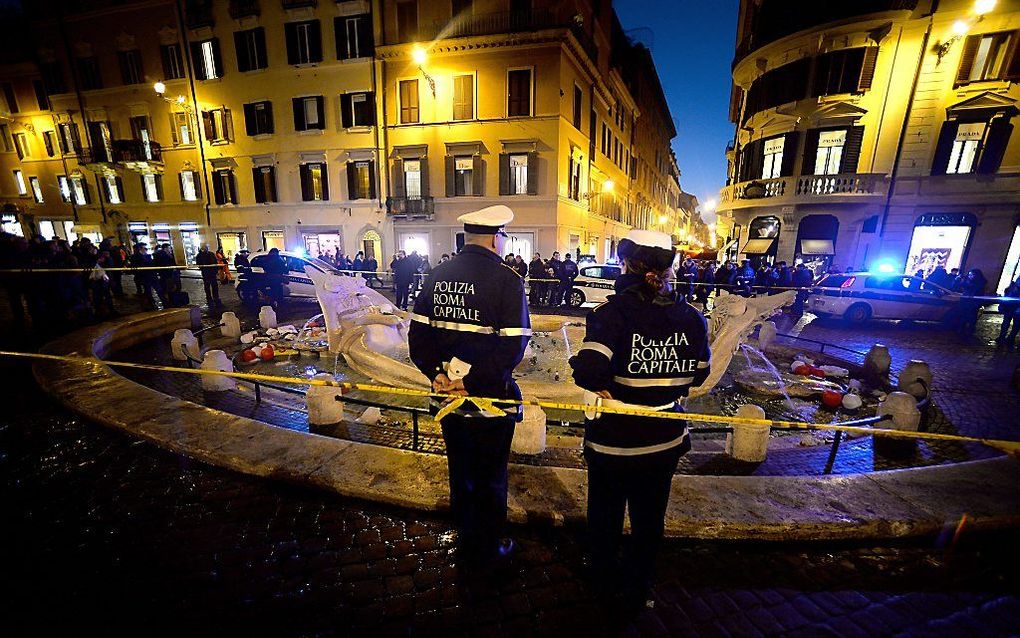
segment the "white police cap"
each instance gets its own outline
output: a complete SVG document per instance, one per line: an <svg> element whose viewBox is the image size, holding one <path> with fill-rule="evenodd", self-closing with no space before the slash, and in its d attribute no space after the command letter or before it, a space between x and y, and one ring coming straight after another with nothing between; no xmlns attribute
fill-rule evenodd
<svg viewBox="0 0 1020 638"><path fill-rule="evenodd" d="M617 251L618 256L624 259L631 258L642 261L647 265L663 271L671 265L676 253L672 245L672 240L669 234L655 231L634 229L628 232L627 236L620 242Z"/></svg>
<svg viewBox="0 0 1020 638"><path fill-rule="evenodd" d="M458 221L464 224L465 232L476 234L495 234L506 225L513 221L514 213L510 208L504 205L493 205L458 217Z"/></svg>

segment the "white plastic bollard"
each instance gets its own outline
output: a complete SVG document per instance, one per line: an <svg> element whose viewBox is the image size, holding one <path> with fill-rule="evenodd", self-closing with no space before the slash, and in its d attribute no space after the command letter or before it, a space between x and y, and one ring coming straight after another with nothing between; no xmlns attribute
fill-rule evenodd
<svg viewBox="0 0 1020 638"><path fill-rule="evenodd" d="M344 404L336 399L343 396L339 388L313 385L308 388L306 395L309 425L325 425L339 423L344 419ZM328 381L334 380L331 374L325 373L318 373L312 379Z"/></svg>
<svg viewBox="0 0 1020 638"><path fill-rule="evenodd" d="M517 424L514 431L511 448L514 453L531 455L540 454L546 450L546 415L543 409L537 406L525 405L523 409L523 421Z"/></svg>
<svg viewBox="0 0 1020 638"><path fill-rule="evenodd" d="M206 352L200 367L204 370L213 370L227 372L233 371L233 366L231 361L225 352L221 350L211 350ZM220 375L202 375L202 388L206 391L223 391L236 389L236 381L234 378Z"/></svg>
<svg viewBox="0 0 1020 638"><path fill-rule="evenodd" d="M761 463L766 459L770 430L770 425L734 425L733 433L727 434L725 451L736 460ZM764 419L766 414L761 407L751 404L746 404L739 407L735 416L743 418Z"/></svg>
<svg viewBox="0 0 1020 638"><path fill-rule="evenodd" d="M174 360L183 361L188 360L188 355L194 359L200 358L200 349L197 338L190 329L178 329L175 332L171 342L172 355ZM187 354L183 351L186 350Z"/></svg>
<svg viewBox="0 0 1020 638"><path fill-rule="evenodd" d="M236 339L240 338L241 330L240 321L234 312L228 312L230 311L222 313L220 322L221 326L220 329L221 336Z"/></svg>
<svg viewBox="0 0 1020 638"><path fill-rule="evenodd" d="M277 327L277 319L275 311L272 307L267 305L260 308L259 319L260 326L264 329L274 328Z"/></svg>
<svg viewBox="0 0 1020 638"><path fill-rule="evenodd" d="M759 329L758 342L758 348L763 352L773 344L777 335L777 329L776 324L772 321L764 321Z"/></svg>

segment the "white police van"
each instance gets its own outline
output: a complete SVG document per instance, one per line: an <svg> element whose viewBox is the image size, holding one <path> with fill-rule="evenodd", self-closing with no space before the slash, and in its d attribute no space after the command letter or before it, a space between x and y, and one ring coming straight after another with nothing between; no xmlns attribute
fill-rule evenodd
<svg viewBox="0 0 1020 638"><path fill-rule="evenodd" d="M621 266L617 264L585 264L580 267L578 276L575 280L568 300L569 306L578 307L586 303L603 303L609 295L614 294L614 284L616 279L621 273Z"/></svg>
<svg viewBox="0 0 1020 638"><path fill-rule="evenodd" d="M931 321L942 321L948 319L961 300L961 295L924 279L908 275L859 272L860 273L831 274L824 277L812 288L807 300L807 309L815 315L841 317L851 322L858 323L873 319Z"/></svg>

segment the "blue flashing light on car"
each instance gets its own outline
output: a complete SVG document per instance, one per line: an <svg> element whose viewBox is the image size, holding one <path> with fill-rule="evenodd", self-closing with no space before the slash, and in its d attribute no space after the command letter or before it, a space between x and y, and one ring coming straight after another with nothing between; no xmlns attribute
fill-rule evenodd
<svg viewBox="0 0 1020 638"><path fill-rule="evenodd" d="M296 255L303 257L307 255L305 248L301 247L295 247L291 252Z"/></svg>

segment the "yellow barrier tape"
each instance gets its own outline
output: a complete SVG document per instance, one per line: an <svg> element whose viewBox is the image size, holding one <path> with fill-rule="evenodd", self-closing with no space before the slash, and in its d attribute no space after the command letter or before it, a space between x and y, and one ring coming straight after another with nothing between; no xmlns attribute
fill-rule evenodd
<svg viewBox="0 0 1020 638"><path fill-rule="evenodd" d="M0 351L0 357L20 358L104 365L108 366L197 375L227 376L239 380L339 388L342 393L354 390L390 395L451 400L445 407L455 405L447 413L469 401L483 409L497 410L496 405L534 406L543 408L582 412L586 411L600 413L682 420L707 423L721 423L736 426L755 425L810 430L841 431L854 434L982 444L1015 456L1020 456L1020 441L983 438L941 433L908 431L873 427L815 423L769 419L757 419L733 416L682 412L667 412L615 406L595 406L536 400L525 400L470 397L388 386L308 378L297 378L256 373L232 372L105 360L94 357L69 356L5 351Z"/></svg>

